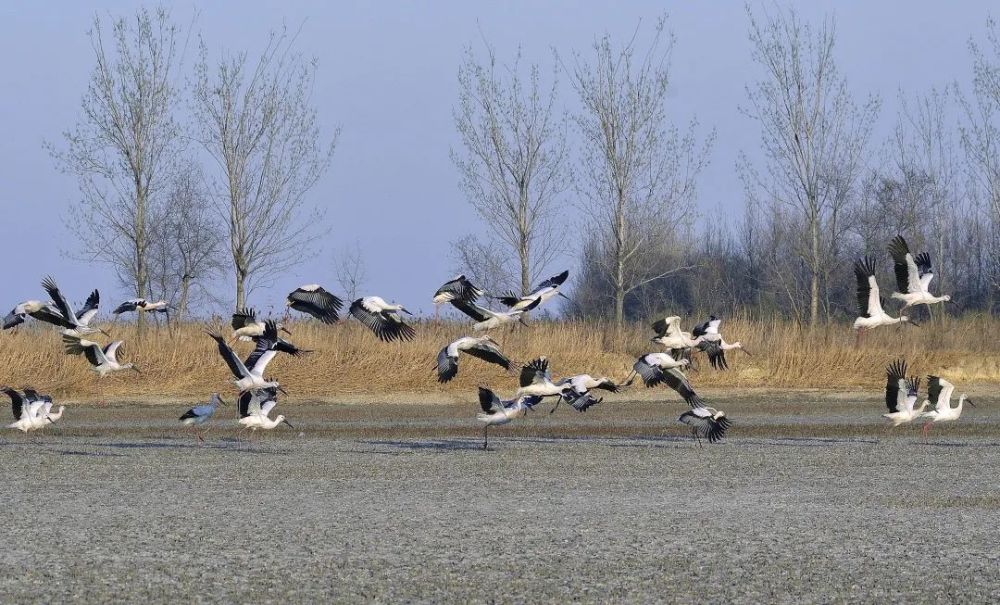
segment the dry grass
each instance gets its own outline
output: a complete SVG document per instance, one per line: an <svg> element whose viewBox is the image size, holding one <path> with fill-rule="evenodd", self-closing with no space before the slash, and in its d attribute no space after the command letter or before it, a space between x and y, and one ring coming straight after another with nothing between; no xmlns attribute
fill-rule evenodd
<svg viewBox="0 0 1000 605"><path fill-rule="evenodd" d="M867 335L863 347L855 348L853 331L841 324L810 331L786 322L765 322L736 319L724 323L726 339L741 341L754 355L730 354L732 371L714 372L705 365L691 377L697 387L741 388L876 388L882 384L884 365L899 355L909 360L913 371L923 374L934 372L961 383L1000 383L1000 347L993 336L1000 333L1000 322L990 318L970 317L959 319L946 318L920 327L884 328ZM495 385L507 392L516 378L470 357L462 359L458 379L440 386L431 372L438 352L447 342L469 332L467 325L447 322L426 322L418 325L418 339L409 343L382 344L355 321L331 326L300 320L289 325L294 343L315 352L299 360L280 355L270 366L268 374L279 379L294 398L345 401L408 400L431 395L438 401L466 400L477 383ZM66 400L193 399L214 391L231 392L229 374L203 324L185 324L173 330L150 330L140 342L133 326L120 324L112 328L113 337L126 340L120 358L139 364L143 374L121 372L99 381L83 358L64 355L58 332L40 328L0 333L0 382L15 385L33 385ZM541 354L550 358L554 376L585 372L623 378L637 355L655 350L647 326L634 325L621 330L593 324L536 322L532 326L494 335L507 354L521 363ZM236 348L243 355L252 345L241 342Z"/></svg>

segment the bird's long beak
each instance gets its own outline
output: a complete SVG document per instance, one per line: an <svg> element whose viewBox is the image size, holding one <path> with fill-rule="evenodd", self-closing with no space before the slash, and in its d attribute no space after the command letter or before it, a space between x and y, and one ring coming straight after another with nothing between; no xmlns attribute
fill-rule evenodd
<svg viewBox="0 0 1000 605"><path fill-rule="evenodd" d="M753 356L753 354L746 349L745 348L741 348L742 351L749 356Z"/></svg>
<svg viewBox="0 0 1000 605"><path fill-rule="evenodd" d="M286 390L282 387L280 385L275 388L283 394L287 396L288 394Z"/></svg>
<svg viewBox="0 0 1000 605"><path fill-rule="evenodd" d="M405 313L412 316L414 315L413 313L404 307L403 306L400 310Z"/></svg>
<svg viewBox="0 0 1000 605"><path fill-rule="evenodd" d="M921 327L921 324L920 324L916 322L911 319L908 319L908 323L909 323L915 327Z"/></svg>
<svg viewBox="0 0 1000 605"><path fill-rule="evenodd" d="M977 407L976 404L974 404L972 400L967 398L966 400L966 404L967 403L973 407Z"/></svg>
<svg viewBox="0 0 1000 605"><path fill-rule="evenodd" d="M142 373L139 367L134 365L133 365L131 369L135 371L137 373L142 374Z"/></svg>
<svg viewBox="0 0 1000 605"><path fill-rule="evenodd" d="M293 425L286 419L282 422L291 428L294 429Z"/></svg>
<svg viewBox="0 0 1000 605"><path fill-rule="evenodd" d="M101 328L98 328L101 333L110 338L111 337L110 333Z"/></svg>
<svg viewBox="0 0 1000 605"><path fill-rule="evenodd" d="M292 334L288 329L283 326L281 326L280 329L282 331L288 335L291 336Z"/></svg>
<svg viewBox="0 0 1000 605"><path fill-rule="evenodd" d="M52 419L50 416L46 416L46 420L50 421L49 422L49 423L54 424L56 423L56 420ZM975 407L974 405L973 407Z"/></svg>

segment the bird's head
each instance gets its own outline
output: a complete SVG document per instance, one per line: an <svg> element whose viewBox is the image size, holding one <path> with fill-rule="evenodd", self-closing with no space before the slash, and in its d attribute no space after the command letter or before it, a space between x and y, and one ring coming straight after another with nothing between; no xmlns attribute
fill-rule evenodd
<svg viewBox="0 0 1000 605"><path fill-rule="evenodd" d="M128 363L130 364L127 364L128 369L130 369L139 374L141 374L142 373L140 368L136 365L132 363Z"/></svg>
<svg viewBox="0 0 1000 605"><path fill-rule="evenodd" d="M290 428L294 428L288 420L282 415L278 415L275 419L277 423L282 423L286 425Z"/></svg>
<svg viewBox="0 0 1000 605"><path fill-rule="evenodd" d="M960 398L960 403L964 402L967 403L974 408L978 406L975 405L972 400L968 398L966 394L963 393Z"/></svg>

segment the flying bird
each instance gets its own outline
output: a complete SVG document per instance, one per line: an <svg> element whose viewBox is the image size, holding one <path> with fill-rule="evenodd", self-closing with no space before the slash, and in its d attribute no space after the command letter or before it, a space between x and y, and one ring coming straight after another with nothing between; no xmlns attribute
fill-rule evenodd
<svg viewBox="0 0 1000 605"><path fill-rule="evenodd" d="M437 357L436 367L439 383L445 383L457 376L460 351L469 355L500 366L507 370L511 370L512 362L499 350L499 345L488 336L480 337L462 337L442 348Z"/></svg>
<svg viewBox="0 0 1000 605"><path fill-rule="evenodd" d="M926 305L951 301L950 295L936 296L930 294L929 287L934 275L929 254L925 251L914 256L910 251L906 241L901 235L897 235L890 243L888 249L893 259L897 287L897 291L892 294L892 298L905 302L900 311L916 305Z"/></svg>
<svg viewBox="0 0 1000 605"><path fill-rule="evenodd" d="M488 388L480 386L478 391L480 405L483 412L477 413L477 421L484 423L484 435L483 450L488 449L488 430L489 426L506 424L517 418L522 417L541 401L541 397L533 396L518 396L514 399L505 401L500 399L493 391Z"/></svg>
<svg viewBox="0 0 1000 605"><path fill-rule="evenodd" d="M633 365L633 373L638 375L647 387L652 387L658 384L666 382L666 377L665 372L675 370L679 373L681 369L690 365L690 359L677 359L667 353L649 353L638 358Z"/></svg>
<svg viewBox="0 0 1000 605"><path fill-rule="evenodd" d="M691 349L697 346L704 340L703 336L697 337L681 329L681 318L677 316L668 316L654 322L651 327L657 335L650 340L668 349L672 357L678 360L688 357Z"/></svg>
<svg viewBox="0 0 1000 605"><path fill-rule="evenodd" d="M595 378L588 374L581 374L562 379L556 384L563 387L560 398L550 412L552 414L563 400L576 410L582 412L602 402L604 398L596 398L590 394L591 390L598 389L616 393L627 387L630 383L620 386L607 377Z"/></svg>
<svg viewBox="0 0 1000 605"><path fill-rule="evenodd" d="M411 315L413 314L400 304L390 304L378 296L369 296L354 300L349 309L349 313L365 325L381 340L385 342L390 342L394 340L407 341L412 340L415 336L415 331L411 326L403 321L399 314L401 312Z"/></svg>
<svg viewBox="0 0 1000 605"><path fill-rule="evenodd" d="M4 318L3 325L4 330L12 328L24 322L26 318L30 316L39 321L58 326L63 322L63 317L53 303L34 300L30 300L21 303L14 307Z"/></svg>
<svg viewBox="0 0 1000 605"><path fill-rule="evenodd" d="M519 310L529 310L529 304L533 308L553 297L557 295L569 299L559 289L569 276L568 270L549 278L538 284L530 293L523 296L519 296L513 292L508 292L497 298L497 300L514 311Z"/></svg>
<svg viewBox="0 0 1000 605"><path fill-rule="evenodd" d="M15 421L6 427L19 430L25 433L37 430L53 423L62 416L65 406L60 406L57 413L51 413L52 401L50 397L38 395L36 391L29 388L19 391L10 387L5 386L0 388L11 400L12 410Z"/></svg>
<svg viewBox="0 0 1000 605"><path fill-rule="evenodd" d="M317 284L308 284L300 287L287 295L286 306L293 310L307 314L327 324L333 324L339 320L339 313L343 305L343 301Z"/></svg>
<svg viewBox="0 0 1000 605"><path fill-rule="evenodd" d="M896 360L886 368L887 380L885 390L885 402L889 412L881 415L894 427L907 423L922 414L929 403L926 399L919 408L913 409L918 395L920 381L919 377L906 378L907 365L904 360Z"/></svg>
<svg viewBox="0 0 1000 605"><path fill-rule="evenodd" d="M276 381L266 379L263 375L268 365L279 352L285 352L294 356L299 356L304 352L289 344L281 345L278 338L276 322L269 320L266 325L264 334L258 338L254 351L249 355L245 361L241 361L231 348L227 344L222 336L214 333L208 333L216 342L220 354L234 376L234 383L242 392L250 389L274 387L280 389L280 384Z"/></svg>
<svg viewBox="0 0 1000 605"><path fill-rule="evenodd" d="M740 350L749 355L751 354L743 348L742 344L738 341L730 344L726 342L719 331L722 320L711 314L709 320L693 329L690 335L699 340L697 348L706 353L713 368L719 370L725 370L729 367L725 355L726 351L733 350Z"/></svg>
<svg viewBox="0 0 1000 605"><path fill-rule="evenodd" d="M519 378L519 388L516 393L517 397L528 395L541 397L560 396L564 389L563 385L554 383L548 366L548 361L546 357L540 357L530 362L522 367Z"/></svg>
<svg viewBox="0 0 1000 605"><path fill-rule="evenodd" d="M277 405L277 388L271 387L244 391L239 397L239 424L250 431L263 430L272 430L282 423L291 428L295 427L282 415L278 415L273 419L269 418L269 413Z"/></svg>
<svg viewBox="0 0 1000 605"><path fill-rule="evenodd" d="M855 320L853 327L857 332L857 341L859 345L862 332L882 326L909 322L913 325L917 325L904 315L894 318L888 315L883 309L883 302L875 276L875 260L871 255L855 261L854 270L857 282L857 299L860 316Z"/></svg>
<svg viewBox="0 0 1000 605"><path fill-rule="evenodd" d="M81 311L82 318L70 307L65 297L61 292L52 277L48 276L43 280L42 286L50 296L54 306L58 311L58 317L43 313L36 317L42 320L62 328L63 335L70 336L81 336L99 331L107 335L102 329L92 327L88 324L96 314L99 301L99 294L96 289L91 293Z"/></svg>
<svg viewBox="0 0 1000 605"><path fill-rule="evenodd" d="M951 397L955 388L953 384L938 376L930 375L928 379L928 400L924 404L934 404L934 409L922 413L920 417L927 418L922 430L925 439L932 424L940 422L958 421L962 413L964 403L969 403L971 407L976 407L972 400L967 398L966 394L962 393L958 401L957 407L951 407Z"/></svg>
<svg viewBox="0 0 1000 605"><path fill-rule="evenodd" d="M133 363L120 363L117 359L118 350L124 342L120 340L114 341L102 348L98 343L77 337L64 335L63 340L66 354L71 355L83 354L99 377L103 378L110 373L117 371L130 370L141 373L140 369Z"/></svg>
<svg viewBox="0 0 1000 605"><path fill-rule="evenodd" d="M170 305L166 301L162 300L150 302L143 298L135 298L124 301L112 311L113 314L118 315L129 312L148 313L160 313L164 314L169 318Z"/></svg>
<svg viewBox="0 0 1000 605"><path fill-rule="evenodd" d="M460 274L451 280L442 285L435 293L432 302L436 305L451 302L455 300L461 300L474 302L480 298L485 292L468 280L464 274Z"/></svg>
<svg viewBox="0 0 1000 605"><path fill-rule="evenodd" d="M199 442L204 443L203 435L208 429L198 433L196 427L205 424L215 413L218 405L225 403L218 393L213 393L209 403L196 406L186 411L179 419L185 426L191 426L196 433Z"/></svg>
<svg viewBox="0 0 1000 605"><path fill-rule="evenodd" d="M691 427L692 434L697 439L700 447L703 438L714 444L723 438L731 423L724 413L714 408L701 406L692 409L685 412L679 417L678 421Z"/></svg>
<svg viewBox="0 0 1000 605"><path fill-rule="evenodd" d="M495 311L485 308L473 302L462 299L457 299L450 301L454 307L474 320L473 331L483 331L517 322L524 324L522 315L538 306L542 300L538 298L522 308L505 312Z"/></svg>
<svg viewBox="0 0 1000 605"><path fill-rule="evenodd" d="M235 312L232 316L231 321L231 325L234 331L232 336L232 340L251 341L258 337L263 336L265 330L266 322L257 319L256 311L252 308L244 308ZM282 324L278 323L277 328L287 334L291 335L291 332L285 328Z"/></svg>

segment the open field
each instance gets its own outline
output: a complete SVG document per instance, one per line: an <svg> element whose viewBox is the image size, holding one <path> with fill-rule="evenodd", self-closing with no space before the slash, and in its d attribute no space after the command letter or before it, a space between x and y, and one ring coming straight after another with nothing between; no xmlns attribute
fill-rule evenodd
<svg viewBox="0 0 1000 605"><path fill-rule="evenodd" d="M736 319L723 323L723 333L729 342L740 340L754 356L730 352L732 371L723 373L707 370L691 375L694 387L753 388L879 388L884 382L884 367L897 356L905 356L916 374L938 373L959 385L983 384L991 387L1000 384L1000 342L983 335L1000 334L1000 320L970 316L962 319L940 318L920 327L884 328L867 335L863 347L855 347L853 331L844 323L809 331L789 322L765 322ZM292 342L315 352L297 360L280 354L268 368L268 375L279 379L295 401L360 402L406 399L410 394L429 395L436 401L463 402L479 383L503 390L514 385L514 377L476 360L462 359L458 378L442 387L431 374L438 351L452 340L470 332L467 323L422 322L417 325L417 337L413 342L384 344L354 320L348 320L330 327L310 321L291 322ZM207 398L212 391L227 392L230 375L205 329L230 334L229 326L187 323L170 330L152 330L141 340L137 338L133 324L109 324L113 338L126 340L121 359L138 363L143 373L123 372L98 381L83 358L64 355L59 333L45 327L0 333L0 384L31 385L60 399L79 401L190 400L192 394ZM623 378L638 355L659 349L648 341L652 334L647 325L635 325L622 329L585 323L533 321L530 328L496 332L495 337L510 358L521 363L541 355L549 356L554 376L583 373ZM248 355L251 344L239 343L236 350Z"/></svg>
<svg viewBox="0 0 1000 605"><path fill-rule="evenodd" d="M675 421L684 404L609 400L582 415L563 408L550 416L545 405L520 423L491 431L491 451L482 452L474 405L279 405L296 430L277 430L250 446L235 439L231 407L223 408L203 447L175 423L184 406L71 406L54 430L27 437L6 431L0 439L0 501L9 515L2 531L0 601L264 601L510 601L835 602L996 602L1000 597L1000 397L983 395L956 425L937 427L926 445L915 426L886 431L879 423L880 401L788 392L771 400L716 391L711 398L736 420L727 443L701 449Z"/></svg>

